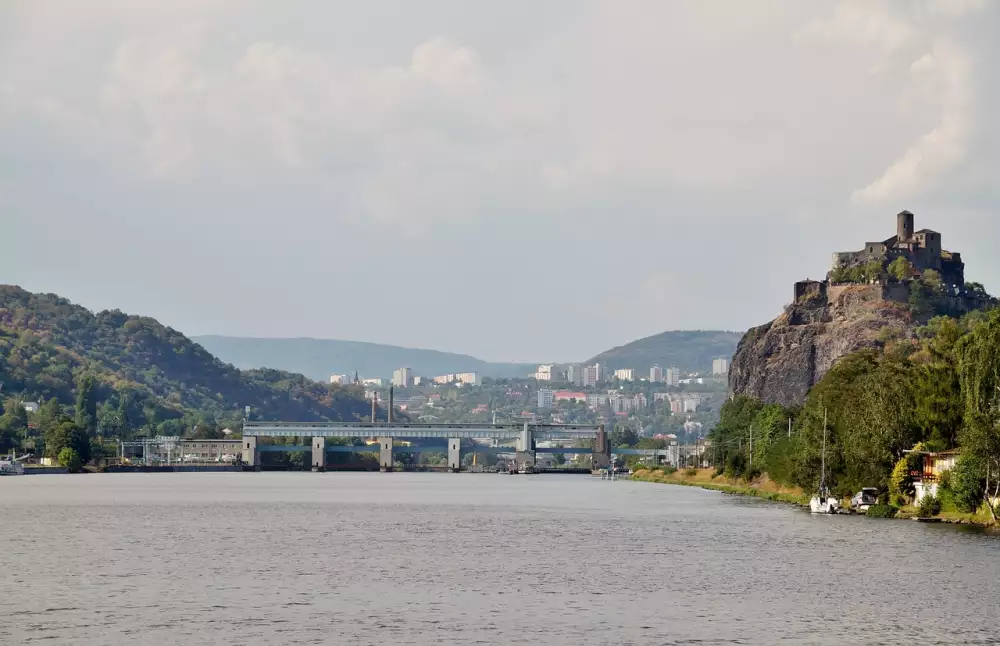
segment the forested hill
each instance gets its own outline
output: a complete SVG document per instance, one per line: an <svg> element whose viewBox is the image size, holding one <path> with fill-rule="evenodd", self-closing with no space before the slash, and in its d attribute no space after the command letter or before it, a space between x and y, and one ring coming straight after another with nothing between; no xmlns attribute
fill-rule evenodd
<svg viewBox="0 0 1000 646"><path fill-rule="evenodd" d="M415 375L431 377L455 372L476 372L485 377L527 377L536 367L532 364L492 363L467 355L422 349L407 348L374 343L325 339L297 338L252 338L217 336L200 336L193 339L220 358L241 368L269 367L300 372L312 378L325 381L332 373L353 375L356 370L362 377L390 377L395 369L409 366Z"/></svg>
<svg viewBox="0 0 1000 646"><path fill-rule="evenodd" d="M688 372L707 372L711 370L713 358L731 359L742 334L728 331L668 331L637 340L627 344L610 349L590 359L587 364L600 363L609 369L632 368L641 371L648 371L654 364L665 368L674 366Z"/></svg>
<svg viewBox="0 0 1000 646"><path fill-rule="evenodd" d="M76 385L82 375L92 374L98 402L105 408L123 406L133 426L144 426L170 434L180 434L193 419L239 420L244 406L250 406L259 418L295 421L356 419L370 414L370 405L363 400L363 393L353 387L334 387L308 380L305 376L274 370L241 371L215 358L209 352L180 333L150 318L128 315L118 311L105 311L95 314L56 295L31 293L14 286L0 286L0 383L4 395L39 401L55 397L65 406L75 403Z"/></svg>

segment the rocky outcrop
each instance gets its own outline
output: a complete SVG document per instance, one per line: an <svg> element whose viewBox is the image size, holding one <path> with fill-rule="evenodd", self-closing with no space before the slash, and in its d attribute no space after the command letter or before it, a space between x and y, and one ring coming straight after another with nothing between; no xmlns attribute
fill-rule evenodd
<svg viewBox="0 0 1000 646"><path fill-rule="evenodd" d="M881 346L888 338L908 338L913 336L915 324L906 305L900 302L878 285L831 286L826 294L792 304L775 321L749 330L740 341L730 367L729 384L731 393L751 396L764 401L778 403L788 406L802 403L810 389L841 357L865 348Z"/></svg>

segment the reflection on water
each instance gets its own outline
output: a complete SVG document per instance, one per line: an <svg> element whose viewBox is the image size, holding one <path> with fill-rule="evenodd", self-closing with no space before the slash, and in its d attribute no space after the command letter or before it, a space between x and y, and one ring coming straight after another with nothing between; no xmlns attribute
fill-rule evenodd
<svg viewBox="0 0 1000 646"><path fill-rule="evenodd" d="M522 476L427 474L192 473L25 477L0 479L0 563L6 573L0 605L0 643L305 644L827 644L996 643L1000 571L1000 538L965 528L849 517L814 517L793 508L689 488L569 476Z"/></svg>

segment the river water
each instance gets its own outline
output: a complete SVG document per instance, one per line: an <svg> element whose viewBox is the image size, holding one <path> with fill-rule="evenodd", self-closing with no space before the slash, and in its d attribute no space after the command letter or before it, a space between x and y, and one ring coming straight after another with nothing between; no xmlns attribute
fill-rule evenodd
<svg viewBox="0 0 1000 646"><path fill-rule="evenodd" d="M692 488L559 475L524 476L428 474L192 473L0 478L0 644L417 644L914 644L997 643L1000 638L1000 538L955 527L849 517L815 517L794 508Z"/></svg>

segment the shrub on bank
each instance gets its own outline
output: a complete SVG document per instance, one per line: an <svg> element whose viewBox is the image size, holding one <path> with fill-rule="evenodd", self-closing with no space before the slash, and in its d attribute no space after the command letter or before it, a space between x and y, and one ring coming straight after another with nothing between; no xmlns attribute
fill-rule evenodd
<svg viewBox="0 0 1000 646"><path fill-rule="evenodd" d="M697 469L692 467L684 470L684 475L689 477L693 477L697 475L698 473Z"/></svg>
<svg viewBox="0 0 1000 646"><path fill-rule="evenodd" d="M878 518L894 518L898 512L898 508L887 504L877 504L869 507L866 512L866 516Z"/></svg>
<svg viewBox="0 0 1000 646"><path fill-rule="evenodd" d="M941 500L936 496L928 494L921 499L918 507L919 515L922 517L930 517L937 516L941 511Z"/></svg>

